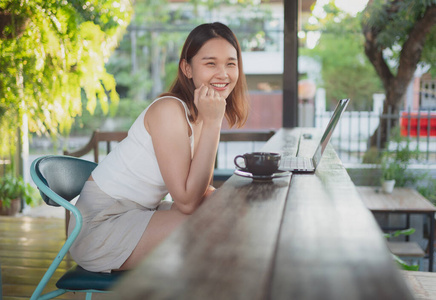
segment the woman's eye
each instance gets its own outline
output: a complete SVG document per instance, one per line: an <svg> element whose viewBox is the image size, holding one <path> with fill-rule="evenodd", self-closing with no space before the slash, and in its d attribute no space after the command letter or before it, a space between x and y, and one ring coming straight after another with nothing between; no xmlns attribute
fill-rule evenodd
<svg viewBox="0 0 436 300"><path fill-rule="evenodd" d="M216 65L212 62L209 62L205 65L212 65L210 66Z"/></svg>

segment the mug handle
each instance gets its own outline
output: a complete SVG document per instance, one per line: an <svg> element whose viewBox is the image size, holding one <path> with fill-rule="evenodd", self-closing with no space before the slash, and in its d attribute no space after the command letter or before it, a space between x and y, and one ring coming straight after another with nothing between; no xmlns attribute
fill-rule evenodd
<svg viewBox="0 0 436 300"><path fill-rule="evenodd" d="M241 155L237 155L234 159L234 163L239 169L244 170L247 168L245 167L241 167L237 162L238 157L239 158L243 158L244 160L245 165L246 167L246 160L245 156Z"/></svg>

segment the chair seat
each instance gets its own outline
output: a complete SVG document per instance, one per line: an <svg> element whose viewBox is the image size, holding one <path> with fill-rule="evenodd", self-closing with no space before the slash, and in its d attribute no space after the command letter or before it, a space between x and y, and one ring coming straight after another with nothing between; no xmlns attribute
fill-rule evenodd
<svg viewBox="0 0 436 300"><path fill-rule="evenodd" d="M74 290L86 290L90 289L95 290L100 290L104 291L109 290L112 286L126 271L121 271L109 273L90 272L77 265L76 265L65 273L56 283L57 288L61 289Z"/></svg>

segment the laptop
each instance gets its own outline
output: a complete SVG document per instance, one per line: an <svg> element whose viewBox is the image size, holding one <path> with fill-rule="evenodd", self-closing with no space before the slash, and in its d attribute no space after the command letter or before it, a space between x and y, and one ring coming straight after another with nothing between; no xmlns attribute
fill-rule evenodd
<svg viewBox="0 0 436 300"><path fill-rule="evenodd" d="M341 99L338 103L318 145L313 157L287 156L282 157L280 165L280 169L285 171L289 171L295 173L311 173L315 172L316 168L320 162L325 149L332 136L333 132L348 104L351 99ZM299 150L301 139L310 138L312 137L307 134L302 134L299 138L298 144L297 155Z"/></svg>

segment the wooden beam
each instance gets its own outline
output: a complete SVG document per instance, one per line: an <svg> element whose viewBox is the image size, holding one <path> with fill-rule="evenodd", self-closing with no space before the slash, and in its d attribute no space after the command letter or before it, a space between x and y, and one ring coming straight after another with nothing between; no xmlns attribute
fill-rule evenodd
<svg viewBox="0 0 436 300"><path fill-rule="evenodd" d="M284 1L284 58L283 81L283 127L288 128L292 128L298 126L298 39L297 35L298 31L298 0L293 0L289 1Z"/></svg>

